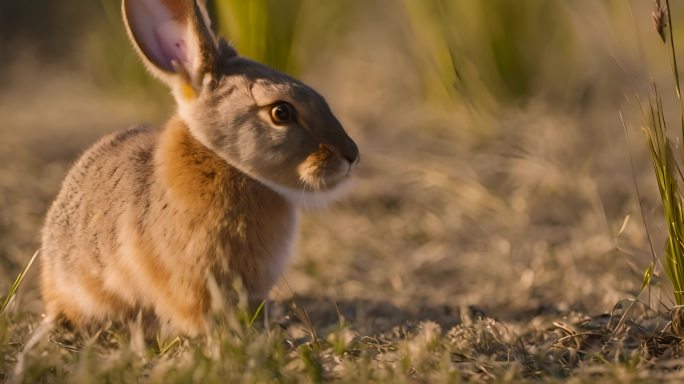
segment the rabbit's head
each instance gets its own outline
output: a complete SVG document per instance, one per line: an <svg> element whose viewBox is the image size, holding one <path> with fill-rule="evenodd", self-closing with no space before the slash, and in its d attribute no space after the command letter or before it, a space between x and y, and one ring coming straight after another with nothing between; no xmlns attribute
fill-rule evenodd
<svg viewBox="0 0 684 384"><path fill-rule="evenodd" d="M239 56L223 39L215 39L202 0L123 0L123 12L129 35L148 68L154 75L170 86L179 107L179 114L189 128L194 137L232 165L293 201L305 204L317 203L333 196L348 179L359 158L358 148L332 113L324 98L308 86L276 70Z"/></svg>

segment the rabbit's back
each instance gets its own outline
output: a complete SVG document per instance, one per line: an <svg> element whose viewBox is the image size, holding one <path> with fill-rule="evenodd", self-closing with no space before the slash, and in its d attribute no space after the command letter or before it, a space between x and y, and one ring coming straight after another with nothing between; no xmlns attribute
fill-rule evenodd
<svg viewBox="0 0 684 384"><path fill-rule="evenodd" d="M79 323L89 318L111 318L111 311L118 312L117 316L125 316L130 307L114 287L105 287L104 274L117 251L120 234L119 221L126 210L132 210L149 200L149 184L153 171L153 157L157 134L143 127L136 127L112 134L102 139L83 154L70 171L65 179L60 192L48 213L42 236L42 288L48 314L64 314L71 321Z"/></svg>

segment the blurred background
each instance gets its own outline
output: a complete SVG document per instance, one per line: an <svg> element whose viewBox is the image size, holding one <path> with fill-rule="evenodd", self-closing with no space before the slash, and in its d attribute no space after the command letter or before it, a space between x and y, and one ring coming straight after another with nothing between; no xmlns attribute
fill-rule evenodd
<svg viewBox="0 0 684 384"><path fill-rule="evenodd" d="M215 25L243 54L298 76L322 93L361 149L362 159L354 192L330 209L306 214L295 260L272 294L277 301L297 296L314 311L334 301L347 310L350 319L371 330L409 318L449 315L449 309L475 306L494 316L512 321L575 310L597 313L609 311L618 300L636 295L651 254L642 212L656 251L661 249L665 235L636 95L645 100L653 82L658 83L666 105L677 106L666 49L652 26L653 1L535 0L218 0L209 2ZM147 75L126 38L117 0L0 1L0 292L5 290L39 245L41 222L67 170L83 150L104 134L142 122L160 126L175 110L167 89ZM23 293L23 307L39 313L34 273ZM684 7L674 2L675 42L682 41ZM617 113L623 110L630 138L628 143ZM650 300L671 303L665 293ZM642 198L636 198L635 180Z"/></svg>

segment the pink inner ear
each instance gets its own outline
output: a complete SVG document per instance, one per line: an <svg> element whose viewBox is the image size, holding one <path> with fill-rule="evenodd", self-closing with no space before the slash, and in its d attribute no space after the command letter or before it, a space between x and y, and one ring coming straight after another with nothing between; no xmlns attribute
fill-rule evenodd
<svg viewBox="0 0 684 384"><path fill-rule="evenodd" d="M154 28L154 33L155 37L164 57L167 62L169 67L172 67L170 62L174 60L188 68L189 66L188 49L183 26L174 20L170 20L161 23Z"/></svg>
<svg viewBox="0 0 684 384"><path fill-rule="evenodd" d="M127 0L125 4L126 16L134 40L146 58L157 68L167 72L175 72L172 62L176 61L187 69L191 69L192 42L188 26L179 21L165 5L162 0Z"/></svg>

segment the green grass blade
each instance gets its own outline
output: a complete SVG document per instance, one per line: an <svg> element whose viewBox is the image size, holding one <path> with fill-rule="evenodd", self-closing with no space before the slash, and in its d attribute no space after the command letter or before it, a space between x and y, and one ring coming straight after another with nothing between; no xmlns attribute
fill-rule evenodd
<svg viewBox="0 0 684 384"><path fill-rule="evenodd" d="M167 343L162 342L159 338L159 335L157 335L158 352L157 356L162 356L164 355L174 348L181 345L182 341L180 337L177 337L171 341Z"/></svg>
<svg viewBox="0 0 684 384"><path fill-rule="evenodd" d="M654 267L654 263L650 263L644 274L641 287L639 291L639 295L643 292L645 288L649 286L652 276Z"/></svg>
<svg viewBox="0 0 684 384"><path fill-rule="evenodd" d="M248 325L251 328L256 320L263 309L265 305L265 301L262 301L256 310L250 321Z"/></svg>
<svg viewBox="0 0 684 384"><path fill-rule="evenodd" d="M655 175L661 199L668 237L665 247L663 265L666 273L672 285L674 298L677 305L684 305L684 205L680 187L684 178L667 131L667 126L662 99L655 84L653 95L649 96L646 111L642 110L647 126L645 133ZM653 261L643 276L642 290L647 286L653 273L654 266Z"/></svg>
<svg viewBox="0 0 684 384"><path fill-rule="evenodd" d="M297 24L302 7L302 0L227 0L215 2L215 7L218 18L218 26L230 39L242 55L290 73L297 73L297 67L294 55L295 36Z"/></svg>
<svg viewBox="0 0 684 384"><path fill-rule="evenodd" d="M25 277L39 254L39 249L33 255L26 266L19 275L18 275L10 289L7 295L5 296L0 305L0 314L4 313L6 309L15 295L18 289L21 285Z"/></svg>
<svg viewBox="0 0 684 384"><path fill-rule="evenodd" d="M651 234L646 223L646 219L639 186L637 182L636 173L636 169L633 156L630 151L630 163L633 177L633 181L638 201L643 225L646 231L646 234L650 248L652 257L652 261L649 267L649 274L648 278L649 282L656 266L659 265L664 269L656 251ZM626 123L625 123L622 111L619 111L619 115L628 147L630 142L630 138ZM651 148L653 143L650 137L650 131L646 129L647 141ZM641 109L643 115L644 113L643 106L639 102L639 106ZM641 293L648 284L644 285L642 283ZM626 224L626 220L623 226L623 228ZM649 298L650 296L650 289L649 291Z"/></svg>

